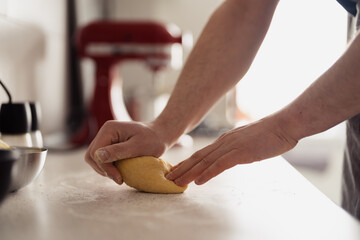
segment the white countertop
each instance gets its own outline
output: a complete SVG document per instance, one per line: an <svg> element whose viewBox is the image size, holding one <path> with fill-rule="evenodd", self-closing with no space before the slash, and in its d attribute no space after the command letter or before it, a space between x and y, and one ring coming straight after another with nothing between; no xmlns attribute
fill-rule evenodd
<svg viewBox="0 0 360 240"><path fill-rule="evenodd" d="M163 194L153 194L138 192L124 185L118 186L110 180L97 175L83 160L85 148L68 152L49 152L45 167L39 178L31 184L16 193L11 194L0 207L0 240L17 239L37 240L78 239L189 239L223 240L232 239L242 240L253 239L265 240L270 239L360 239L360 223L331 201L313 186L281 157L247 165L236 166L201 187L191 184L184 194L167 195ZM208 141L196 140L196 148L178 148L169 151L163 158L173 163L180 161L191 155L194 150L204 145Z"/></svg>

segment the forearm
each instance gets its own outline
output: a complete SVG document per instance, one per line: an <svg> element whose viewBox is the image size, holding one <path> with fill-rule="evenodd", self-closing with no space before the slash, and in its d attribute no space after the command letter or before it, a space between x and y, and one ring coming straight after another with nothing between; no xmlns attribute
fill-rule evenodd
<svg viewBox="0 0 360 240"><path fill-rule="evenodd" d="M304 137L319 133L330 128L343 121L359 113L360 113L360 58L360 36L358 35L340 59L326 72L321 76L305 91L301 95L285 108L274 115L276 118L280 119L281 124L285 129L294 139L299 140Z"/></svg>
<svg viewBox="0 0 360 240"><path fill-rule="evenodd" d="M251 64L267 31L277 4L277 0L264 0L242 1L230 0L225 2L214 12L199 39L188 59L179 78L165 109L155 121L167 134L167 140L171 145L180 135L193 129L201 120L214 103L230 89L244 76Z"/></svg>

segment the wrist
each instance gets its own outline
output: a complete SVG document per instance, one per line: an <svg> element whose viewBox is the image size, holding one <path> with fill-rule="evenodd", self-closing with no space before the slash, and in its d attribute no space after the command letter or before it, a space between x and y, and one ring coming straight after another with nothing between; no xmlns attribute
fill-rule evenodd
<svg viewBox="0 0 360 240"><path fill-rule="evenodd" d="M281 110L275 114L280 127L286 134L290 138L299 141L304 138L321 132L325 130L322 126L321 120L316 117L317 113L313 114L309 113L309 110L296 103L292 103L285 107Z"/></svg>
<svg viewBox="0 0 360 240"><path fill-rule="evenodd" d="M303 138L304 137L304 131L303 127L300 123L298 118L291 114L287 108L285 108L269 116L268 117L270 121L271 122L270 127L276 130L286 141L291 142L297 142Z"/></svg>
<svg viewBox="0 0 360 240"><path fill-rule="evenodd" d="M168 149L169 148L175 144L180 137L184 134L184 130L177 124L169 119L163 118L160 116L153 121L148 124L151 128L165 145Z"/></svg>

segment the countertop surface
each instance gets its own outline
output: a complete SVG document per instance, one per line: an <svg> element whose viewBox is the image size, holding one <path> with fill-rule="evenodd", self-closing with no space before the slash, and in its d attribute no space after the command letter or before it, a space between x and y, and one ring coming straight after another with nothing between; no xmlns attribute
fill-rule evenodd
<svg viewBox="0 0 360 240"><path fill-rule="evenodd" d="M270 159L257 163L238 166L229 170L202 186L191 184L185 193L172 195L141 193L125 185L119 186L108 179L98 175L82 160L86 149L64 152L49 152L44 170L34 182L15 193L10 194L0 207L0 240L17 239L37 240L78 239L203 239L209 240L216 239L226 240L231 239L243 240L252 239L360 239L360 223L327 198L281 157ZM162 158L174 164L188 157L197 149L207 144L208 140L195 139L195 147L176 148L169 151Z"/></svg>

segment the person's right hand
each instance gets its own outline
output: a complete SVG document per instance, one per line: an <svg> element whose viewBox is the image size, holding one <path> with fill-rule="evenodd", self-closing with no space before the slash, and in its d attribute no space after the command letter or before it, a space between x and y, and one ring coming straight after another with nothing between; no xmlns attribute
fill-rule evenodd
<svg viewBox="0 0 360 240"><path fill-rule="evenodd" d="M112 179L118 184L122 184L122 178L119 172L113 164L113 162L118 160L135 157L148 155L158 157L162 155L168 147L165 142L165 140L160 137L160 130L156 131L154 125L137 122L130 122L108 121L102 127L90 145L85 156L85 161L98 173L104 176L107 176Z"/></svg>
<svg viewBox="0 0 360 240"><path fill-rule="evenodd" d="M198 151L188 158L172 168L171 172L166 175L167 179L180 186L184 186L193 181L199 185L203 184L224 171L239 164L246 164L274 157L284 153L295 147L299 139L294 138L290 132L277 117L269 116L246 125L233 129L225 133L221 136L213 143Z"/></svg>

